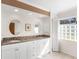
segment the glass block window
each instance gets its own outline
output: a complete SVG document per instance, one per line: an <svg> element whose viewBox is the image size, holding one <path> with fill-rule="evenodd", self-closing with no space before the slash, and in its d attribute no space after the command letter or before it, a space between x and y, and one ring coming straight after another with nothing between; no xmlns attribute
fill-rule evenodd
<svg viewBox="0 0 79 59"><path fill-rule="evenodd" d="M77 23L76 18L71 18L64 20L60 20L59 29L59 35L60 37L58 38L65 40L69 40L76 41L77 39Z"/></svg>

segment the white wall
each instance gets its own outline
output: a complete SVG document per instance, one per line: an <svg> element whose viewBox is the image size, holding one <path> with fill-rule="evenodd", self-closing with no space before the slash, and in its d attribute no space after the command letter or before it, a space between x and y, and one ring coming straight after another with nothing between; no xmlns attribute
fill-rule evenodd
<svg viewBox="0 0 79 59"><path fill-rule="evenodd" d="M34 30L35 24L40 23L42 22L39 20L39 19L31 17L26 17L28 16L25 17L21 15L17 15L20 16L16 19L19 20L21 25L19 25L21 30L19 35L17 36L25 36L32 35L36 35L35 31ZM15 15L10 14L12 13L7 12L3 12L2 15L2 37L7 37L16 36L18 35L12 35L9 30L9 25L11 21L9 17L12 15L13 16L17 16ZM31 24L32 29L30 30L32 31L25 31L25 24ZM40 34L42 33L37 33Z"/></svg>
<svg viewBox="0 0 79 59"><path fill-rule="evenodd" d="M43 28L43 33L49 35L50 35L50 17L43 17L42 20L42 28L43 26L42 30Z"/></svg>
<svg viewBox="0 0 79 59"><path fill-rule="evenodd" d="M1 25L2 34L1 32L2 38L5 37L10 37L21 36L25 36L38 35L44 34L43 29L44 28L43 25L43 21L41 20L44 20L40 18L40 15L39 17L36 15L37 16L33 15L28 15L28 13L29 12L25 11L19 9L19 12L13 12L15 11L11 9L14 8L10 6L8 7L9 6L5 7L7 6L2 6L2 17L1 15L2 19L1 23L2 27ZM14 19L16 19L20 21L20 26L19 24L20 28L20 34L18 35L12 35L9 30L9 26L10 22ZM25 24L31 24L31 31L25 31ZM37 24L39 25L39 33L35 33L34 28L36 23ZM8 9L10 10L7 10ZM47 30L46 29L46 31L47 31Z"/></svg>

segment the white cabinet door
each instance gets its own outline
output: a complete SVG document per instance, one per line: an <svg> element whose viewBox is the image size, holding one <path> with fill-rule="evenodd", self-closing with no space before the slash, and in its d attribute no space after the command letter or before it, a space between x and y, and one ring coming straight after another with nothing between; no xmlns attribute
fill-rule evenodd
<svg viewBox="0 0 79 59"><path fill-rule="evenodd" d="M36 59L36 41L31 41L33 42L28 42L28 44L26 45L28 45L27 49L28 53L28 59Z"/></svg>
<svg viewBox="0 0 79 59"><path fill-rule="evenodd" d="M14 50L15 55L15 59L20 59L20 53L21 55L19 48L17 46Z"/></svg>
<svg viewBox="0 0 79 59"><path fill-rule="evenodd" d="M48 41L48 39L43 39L41 40L34 41L30 42L26 42L29 44L26 45L28 45L27 49L28 53L28 59L34 59L39 58L39 57L41 54L45 46Z"/></svg>
<svg viewBox="0 0 79 59"><path fill-rule="evenodd" d="M20 54L21 56L20 45L19 43L17 44L12 44L11 47L13 47L14 53L14 55L15 59L21 59L21 58Z"/></svg>
<svg viewBox="0 0 79 59"><path fill-rule="evenodd" d="M2 46L2 59L16 59L15 56L14 49L10 48L12 47L7 46L3 47L5 46Z"/></svg>
<svg viewBox="0 0 79 59"><path fill-rule="evenodd" d="M43 40L39 40L38 43L40 48L39 51L41 53L45 46L47 42L47 39L41 39Z"/></svg>
<svg viewBox="0 0 79 59"><path fill-rule="evenodd" d="M27 48L26 50L27 46L27 42L23 42L25 43L20 43L12 45L14 46L15 56L16 59L27 59Z"/></svg>
<svg viewBox="0 0 79 59"><path fill-rule="evenodd" d="M26 42L19 44L19 48L20 54L20 59L28 59L27 56L28 58L27 54L28 50L27 52L27 42Z"/></svg>
<svg viewBox="0 0 79 59"><path fill-rule="evenodd" d="M37 59L40 54L40 44L41 44L40 40L37 40L36 43L36 53Z"/></svg>
<svg viewBox="0 0 79 59"><path fill-rule="evenodd" d="M43 40L38 40L36 46L37 44L37 53L39 59L40 57L41 59L42 55L44 55L46 48L47 50L46 44L47 46L48 39L41 39Z"/></svg>

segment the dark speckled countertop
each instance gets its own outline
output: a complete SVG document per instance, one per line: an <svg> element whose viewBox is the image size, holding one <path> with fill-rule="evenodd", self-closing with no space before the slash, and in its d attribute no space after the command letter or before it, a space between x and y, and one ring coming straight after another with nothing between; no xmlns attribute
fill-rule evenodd
<svg viewBox="0 0 79 59"><path fill-rule="evenodd" d="M36 40L40 40L45 38L49 38L51 36L47 35L38 35L36 36L29 36L17 37L13 37L3 38L1 42L1 46L13 44L25 42Z"/></svg>

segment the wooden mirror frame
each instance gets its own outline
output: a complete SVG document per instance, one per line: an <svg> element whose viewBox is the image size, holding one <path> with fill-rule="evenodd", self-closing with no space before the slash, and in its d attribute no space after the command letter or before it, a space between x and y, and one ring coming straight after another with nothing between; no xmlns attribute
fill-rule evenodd
<svg viewBox="0 0 79 59"><path fill-rule="evenodd" d="M15 23L11 22L9 25L9 31L10 29L11 34L15 35Z"/></svg>

